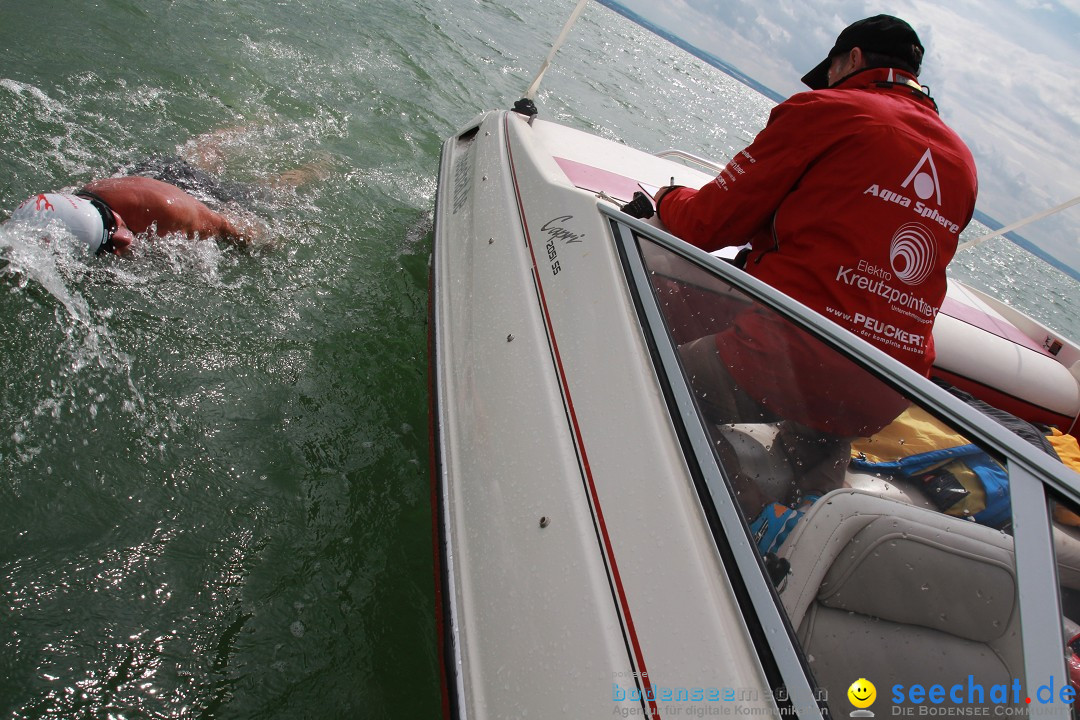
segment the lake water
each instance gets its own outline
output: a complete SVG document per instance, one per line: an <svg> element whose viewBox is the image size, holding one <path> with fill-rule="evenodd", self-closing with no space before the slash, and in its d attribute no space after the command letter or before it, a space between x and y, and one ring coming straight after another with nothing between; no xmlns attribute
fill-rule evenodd
<svg viewBox="0 0 1080 720"><path fill-rule="evenodd" d="M92 257L63 242L46 245L0 227L0 374L0 714L13 718L135 717L166 718L434 717L440 713L427 438L427 282L436 176L441 141L482 109L508 107L523 94L571 4L483 0L383 0L268 3L254 0L101 0L92 4L41 0L0 11L0 217L34 192L73 187L144 159L213 147L220 177L257 189L245 208L268 223L270 241L247 250L174 238L145 241L130 258ZM672 146L724 160L752 139L772 103L598 5L592 5L548 74L538 100L542 115L656 152ZM954 274L1004 297L1074 337L1080 337L1077 283L997 239L957 258ZM291 190L273 179L296 168L313 169L311 181Z"/></svg>

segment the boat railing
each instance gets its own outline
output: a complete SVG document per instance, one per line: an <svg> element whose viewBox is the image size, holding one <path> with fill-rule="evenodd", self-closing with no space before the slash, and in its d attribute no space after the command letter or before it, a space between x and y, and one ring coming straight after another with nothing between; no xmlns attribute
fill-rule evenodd
<svg viewBox="0 0 1080 720"><path fill-rule="evenodd" d="M669 158L676 158L699 166L716 174L723 172L724 166L712 160L678 149L668 149L663 151L656 153L656 157L668 159Z"/></svg>

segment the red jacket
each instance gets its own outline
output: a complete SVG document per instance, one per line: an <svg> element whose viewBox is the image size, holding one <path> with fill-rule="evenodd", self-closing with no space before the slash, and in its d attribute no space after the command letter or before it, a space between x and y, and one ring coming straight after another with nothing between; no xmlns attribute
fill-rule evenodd
<svg viewBox="0 0 1080 720"><path fill-rule="evenodd" d="M766 128L713 181L701 189L677 188L662 196L658 214L672 233L707 250L751 243L745 270L874 344L913 369L927 375L934 359L932 325L946 292L945 268L974 209L977 185L974 161L964 142L939 118L934 104L909 74L883 67L857 73L832 88L797 94L774 108ZM718 349L738 383L759 389L771 409L815 427L837 432L843 423L818 421L819 410L833 406L828 394L844 390L824 383L818 392L806 387L807 376L821 382L823 357L765 313L752 312L738 319L732 333L718 335ZM762 363L775 364L778 358L789 358L796 368L770 377L760 371ZM796 408L790 408L780 395L800 395ZM862 432L875 423L854 422Z"/></svg>

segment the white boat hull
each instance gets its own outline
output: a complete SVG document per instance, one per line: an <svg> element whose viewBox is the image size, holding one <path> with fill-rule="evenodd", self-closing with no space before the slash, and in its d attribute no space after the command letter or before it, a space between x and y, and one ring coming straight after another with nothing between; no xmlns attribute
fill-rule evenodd
<svg viewBox="0 0 1080 720"><path fill-rule="evenodd" d="M608 717L615 694L649 686L684 688L715 686L718 672L730 687L763 687L758 655L738 618L737 602L716 552L686 553L687 548L711 546L710 533L666 412L615 253L591 193L573 188L554 159L533 153L545 144L521 136L552 133L545 141L565 148L575 133L511 114L484 115L477 134L496 136L499 142L448 141L441 173L455 181L439 199L435 248L438 415L444 532L454 583L451 599L454 633L451 659L460 671L459 701L469 717L507 717L507 696L532 716ZM654 179L671 176L673 164L656 159ZM611 142L612 151L635 152Z"/></svg>
<svg viewBox="0 0 1080 720"><path fill-rule="evenodd" d="M436 477L447 624L445 663L454 712L460 718L654 716L694 716L735 706L708 692L738 691L740 714L776 714L778 707L797 707L802 718L822 717L802 658L792 647L795 632L777 602L801 618L820 577L789 574L804 586L798 600L772 588L731 493L715 473L712 449L693 438L694 409L679 405L657 334L643 326L643 296L630 289L631 260L598 205L628 200L638 183L701 185L711 178L705 173L555 124L494 111L478 117L444 145L436 216L432 300ZM1012 564L1013 540L1000 532L950 517L912 501L918 490L896 492L896 483L853 475L812 517L815 537L857 515L927 519L934 535L955 533L992 563ZM1055 647L1059 613L1044 583L1025 612L1047 623L1025 625L1024 638L1036 647ZM1005 672L1061 672L1059 650L1026 665L1013 642ZM1080 557L1080 542L1055 529L1060 558ZM1014 438L996 426L979 431L1015 454ZM792 705L771 691L800 675ZM782 552L807 567L815 555L804 546ZM787 482L766 450L761 471ZM1030 567L1051 567L1049 545L1043 557L1026 561ZM829 557L838 560L852 556L839 544ZM1045 505L1026 516L1047 523ZM1009 568L999 588L1011 588L1016 580ZM1029 459L1045 474L1047 459ZM1072 358L1072 345L1057 357Z"/></svg>

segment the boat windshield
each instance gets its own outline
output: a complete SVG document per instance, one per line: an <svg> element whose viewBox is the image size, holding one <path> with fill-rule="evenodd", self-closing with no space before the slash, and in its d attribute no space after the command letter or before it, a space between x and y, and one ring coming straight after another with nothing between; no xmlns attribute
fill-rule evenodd
<svg viewBox="0 0 1080 720"><path fill-rule="evenodd" d="M743 523L720 530L732 543L755 548L758 569L786 620L811 684L835 714L851 716L938 714L1027 714L1044 699L1072 701L1068 677L1027 677L1033 668L1060 668L1063 648L1080 680L1080 508L1060 495L1041 507L1053 509L1049 532L1021 547L1014 515L1017 466L1000 449L978 441L931 402L914 400L863 362L856 362L772 307L735 287L698 258L636 234L645 280L664 329L652 337L674 361L667 382L689 390L698 422L724 482L711 500L733 506ZM1035 571L1019 571L1016 558L1035 549L1053 559L1047 537L1052 536L1058 571L1041 579ZM1030 596L1048 598L1037 612L1033 599L1022 619L1019 574L1025 582L1044 582ZM1050 635L1029 633L1027 618L1055 614ZM1040 430L1027 433L1033 454L1055 452ZM1041 482L1029 496L1043 498ZM1042 665L1032 659L1032 652L1046 656ZM953 397L978 402L952 389Z"/></svg>

